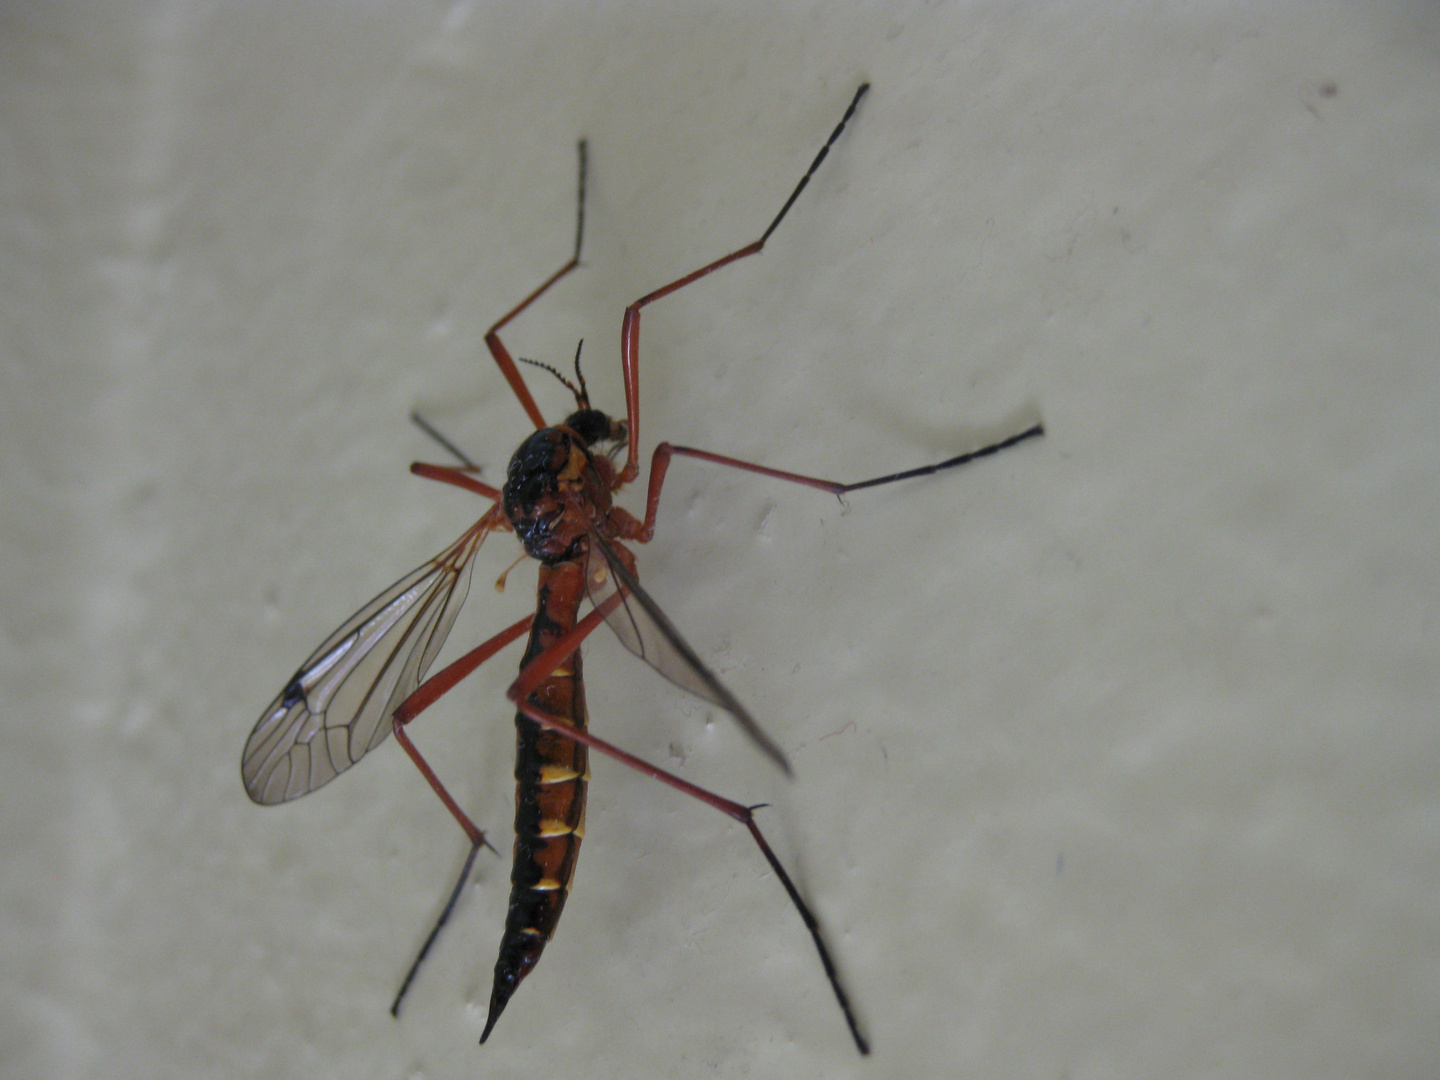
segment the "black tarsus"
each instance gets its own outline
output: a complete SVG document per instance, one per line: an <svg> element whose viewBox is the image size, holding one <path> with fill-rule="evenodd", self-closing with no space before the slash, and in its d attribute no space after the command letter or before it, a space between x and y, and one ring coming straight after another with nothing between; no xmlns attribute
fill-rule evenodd
<svg viewBox="0 0 1440 1080"><path fill-rule="evenodd" d="M491 847L487 841L483 841L473 844L454 887L436 922L406 973L399 989L391 1005L390 1012L392 1016L398 1018L402 1002L421 965L427 956L457 904L481 846Z"/></svg>
<svg viewBox="0 0 1440 1080"><path fill-rule="evenodd" d="M824 940L821 924L804 900L785 869L763 839L760 844L762 853L791 899L814 943L826 975L842 1011L843 1017L860 1054L867 1057L871 1052L868 1040L862 1032L837 968ZM753 818L746 823L754 837L761 838Z"/></svg>
<svg viewBox="0 0 1440 1080"><path fill-rule="evenodd" d="M587 140L582 138L577 142L578 164L578 181L575 244L572 260L575 265L580 265L584 234L588 147ZM576 370L581 389L577 391L574 385L552 365L523 357L516 357L517 361L545 370L558 379L576 398L583 408L588 408L588 398L585 394L585 382L579 370L579 351L577 347ZM442 445L450 446L442 441Z"/></svg>
<svg viewBox="0 0 1440 1080"><path fill-rule="evenodd" d="M1037 423L1024 431L1000 441L937 463L845 485L835 494L839 495L866 488L932 474L950 468L956 467L977 459L991 455L1030 438L1044 435L1043 424Z"/></svg>
<svg viewBox="0 0 1440 1080"><path fill-rule="evenodd" d="M477 473L481 472L481 467L475 464L457 447L427 421L416 411L411 411L410 418L423 432L459 461L468 469Z"/></svg>
<svg viewBox="0 0 1440 1080"><path fill-rule="evenodd" d="M862 83L858 89L841 119L773 221L761 236L759 243L762 247L781 222L828 154L830 147L835 143L854 114L860 100L869 89L869 83Z"/></svg>
<svg viewBox="0 0 1440 1080"><path fill-rule="evenodd" d="M582 138L578 142L578 157L579 161L578 176L578 205L576 235L573 259L579 265L581 254L584 228L587 161L587 140Z"/></svg>

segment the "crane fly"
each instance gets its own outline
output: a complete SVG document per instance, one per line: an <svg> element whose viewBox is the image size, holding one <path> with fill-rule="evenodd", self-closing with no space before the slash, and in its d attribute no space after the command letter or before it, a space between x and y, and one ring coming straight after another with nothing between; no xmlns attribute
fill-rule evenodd
<svg viewBox="0 0 1440 1080"><path fill-rule="evenodd" d="M384 591L343 624L303 663L262 715L243 750L241 779L256 803L279 804L314 791L348 769L392 734L469 838L472 847L449 902L402 984L393 1012L453 906L485 837L440 781L405 730L412 720L499 650L529 634L519 673L506 694L517 710L516 816L511 892L482 1043L552 936L564 906L584 831L589 751L607 755L726 814L747 829L804 923L858 1051L870 1052L818 922L759 828L754 810L687 781L589 733L579 646L604 621L632 652L675 684L730 714L753 743L788 776L791 767L778 745L703 661L641 585L631 545L652 540L665 475L674 456L687 457L840 495L951 469L1043 433L1039 424L997 443L928 465L848 484L793 473L663 441L652 453L643 521L613 503L613 496L639 476L639 346L642 309L729 264L760 252L835 144L867 90L862 84L819 152L761 238L641 297L625 309L620 334L626 418L618 420L592 407L576 352L574 383L551 366L528 360L564 383L577 407L561 424L547 425L499 331L579 265L584 223L585 143L581 143L575 249L571 258L485 333L487 348L535 429L510 459L503 488L490 486L461 454L462 466L414 464L413 473L476 493L492 505L453 544ZM465 599L475 554L492 532L515 532L526 554L539 563L536 610L426 679Z"/></svg>

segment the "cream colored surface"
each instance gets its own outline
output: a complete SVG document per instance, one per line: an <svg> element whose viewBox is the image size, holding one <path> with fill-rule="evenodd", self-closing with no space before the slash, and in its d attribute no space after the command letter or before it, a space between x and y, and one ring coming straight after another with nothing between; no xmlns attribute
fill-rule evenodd
<svg viewBox="0 0 1440 1080"><path fill-rule="evenodd" d="M14 1077L1430 1077L1440 1056L1440 860L1437 473L1440 469L1440 78L1434 5L788 5L276 3L10 5L0 20L0 529L4 569L0 1071ZM558 936L484 1048L476 1047L505 906L507 865L488 856L398 1023L385 1007L462 857L463 838L394 746L318 794L281 808L252 807L238 782L238 754L260 710L313 647L363 601L455 538L484 507L405 473L410 459L443 457L405 419L416 406L497 475L527 426L480 342L485 326L564 261L571 242L574 139L590 138L592 185L585 268L507 335L515 352L563 365L582 336L596 404L619 409L618 330L624 303L759 234L862 78L875 84L854 125L764 253L646 311L641 433L846 480L935 460L1043 415L1049 437L961 474L836 500L694 463L677 463L642 571L655 596L792 756L789 785L720 718L599 637L586 654L593 730L698 782L753 803L823 919L876 1050L857 1059L799 923L743 831L644 778L597 759L586 845ZM475 816L509 844L512 649L426 717L415 737ZM528 571L490 592L515 545L489 542L447 655L518 618L530 602ZM558 416L566 395L535 377L541 407Z"/></svg>

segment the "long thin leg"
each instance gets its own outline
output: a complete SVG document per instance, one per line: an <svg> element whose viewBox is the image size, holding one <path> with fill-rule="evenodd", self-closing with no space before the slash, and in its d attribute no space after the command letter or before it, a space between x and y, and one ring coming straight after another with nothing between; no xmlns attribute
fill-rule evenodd
<svg viewBox="0 0 1440 1080"><path fill-rule="evenodd" d="M576 235L574 253L570 260L515 307L507 313L488 330L484 340L491 354L528 416L537 428L545 428L545 422L519 371L515 361L499 337L499 331L525 310L554 284L579 265L583 238L586 177L586 164L587 146L585 140L578 142L579 174Z"/></svg>
<svg viewBox="0 0 1440 1080"><path fill-rule="evenodd" d="M622 596L617 592L589 614L527 666L506 693L519 711L538 724L556 731L701 801L745 825L792 901L815 945L824 970L859 1052L868 1056L870 1046L861 1031L818 922L754 820L753 807L744 806L665 771L575 726L562 717L547 713L528 701L531 692L573 654L585 637L603 621L606 614L621 602Z"/></svg>
<svg viewBox="0 0 1440 1080"><path fill-rule="evenodd" d="M460 825L475 846L485 843L484 832L478 829L459 806L405 732L404 727L422 712L502 648L516 640L528 631L535 616L529 614L447 666L420 685L392 714L392 729L395 737L437 796Z"/></svg>
<svg viewBox="0 0 1440 1080"><path fill-rule="evenodd" d="M410 417L411 421L417 426L429 437L458 460L466 471L478 474L482 469L472 461L442 433L421 416L418 411L412 410Z"/></svg>
<svg viewBox="0 0 1440 1080"><path fill-rule="evenodd" d="M457 904L465 884L468 879L481 844L473 842L457 880L438 918L407 971L390 1009L391 1015L398 1018L403 1000L420 967L430 952L441 931L448 921Z"/></svg>
<svg viewBox="0 0 1440 1080"><path fill-rule="evenodd" d="M529 615L494 636L450 664L420 685L392 714L392 729L395 737L442 803L465 831L471 846L460 875L439 917L407 971L391 1007L391 1015L397 1017L407 991L458 901L481 845L495 849L487 841L483 830L478 829L453 798L404 730L406 725L499 650L528 632L534 616Z"/></svg>
<svg viewBox="0 0 1440 1080"><path fill-rule="evenodd" d="M870 87L868 83L859 87L842 117L781 209L759 239L664 286L645 295L626 308L622 324L621 354L624 379L628 430L627 460L619 478L625 483L632 482L638 475L638 409L639 405L638 360L640 313L642 308L737 260L758 253L786 215L819 167L853 115L860 100Z"/></svg>
<svg viewBox="0 0 1440 1080"><path fill-rule="evenodd" d="M476 479L468 469L437 465L415 461L410 467L412 474L428 479L452 485L474 493L498 503L502 495L501 490ZM497 522L495 527L502 528L504 524Z"/></svg>
<svg viewBox="0 0 1440 1080"><path fill-rule="evenodd" d="M1023 431L992 444L953 457L937 463L851 483L842 483L780 470L740 460L708 451L662 443L654 451L649 477L645 520L636 539L646 543L653 537L660 494L672 456L685 456L827 491L839 496L854 491L932 474L988 456L1044 433L1043 424L1036 424Z"/></svg>

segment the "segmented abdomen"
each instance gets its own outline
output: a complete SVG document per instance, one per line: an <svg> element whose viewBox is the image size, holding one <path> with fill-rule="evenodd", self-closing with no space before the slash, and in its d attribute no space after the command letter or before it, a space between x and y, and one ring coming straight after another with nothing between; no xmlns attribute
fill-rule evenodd
<svg viewBox="0 0 1440 1080"><path fill-rule="evenodd" d="M556 927L567 896L583 834L588 766L586 747L517 713L516 813L511 895L482 1043L518 985L533 968ZM537 613L521 669L573 627L583 590L584 562L572 561L540 567ZM578 650L531 693L530 703L583 729L587 725L580 657Z"/></svg>

